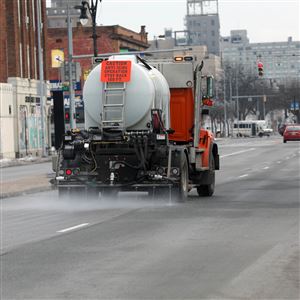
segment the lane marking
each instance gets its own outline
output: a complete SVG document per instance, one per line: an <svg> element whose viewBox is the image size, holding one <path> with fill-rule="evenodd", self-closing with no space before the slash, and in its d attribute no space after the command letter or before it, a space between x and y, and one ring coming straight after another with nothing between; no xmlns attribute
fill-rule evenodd
<svg viewBox="0 0 300 300"><path fill-rule="evenodd" d="M269 169L269 167L267 166L263 168L264 170Z"/></svg>
<svg viewBox="0 0 300 300"><path fill-rule="evenodd" d="M244 153L247 152L255 150L257 148L249 148L251 149L243 150L239 151L224 155L220 156L222 158L231 156Z"/></svg>
<svg viewBox="0 0 300 300"><path fill-rule="evenodd" d="M249 174L244 174L240 176L238 177L241 178L249 176Z"/></svg>
<svg viewBox="0 0 300 300"><path fill-rule="evenodd" d="M289 159L291 157L287 156L286 159Z"/></svg>
<svg viewBox="0 0 300 300"><path fill-rule="evenodd" d="M280 162L282 161L277 161L278 164L282 163Z"/></svg>
<svg viewBox="0 0 300 300"><path fill-rule="evenodd" d="M90 224L88 223L84 223L71 227L57 231L57 233L63 233L73 230L84 227Z"/></svg>

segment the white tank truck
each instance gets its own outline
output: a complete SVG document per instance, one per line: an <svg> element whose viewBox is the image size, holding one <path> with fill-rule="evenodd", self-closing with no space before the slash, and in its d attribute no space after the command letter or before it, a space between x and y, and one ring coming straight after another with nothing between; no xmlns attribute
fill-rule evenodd
<svg viewBox="0 0 300 300"><path fill-rule="evenodd" d="M119 191L134 190L159 193L167 191L179 200L185 199L189 190L193 187L199 187L199 193L208 196L212 196L214 185L214 171L218 166L218 157L217 148L209 134L208 142L209 153L206 158L200 156L206 151L197 149L200 144L193 145L192 136L188 139L173 137L176 126L172 130L170 112L170 94L172 82L166 79L162 73L142 59L137 56L127 55L110 57L94 68L89 75L83 89L83 97L85 105L85 130L71 130L65 134L62 146L55 161L56 178L52 183L58 187L60 196L69 197L81 195L98 198L99 194L114 195ZM202 79L200 68L196 73L192 63L186 63L182 66L189 71L187 78L180 78L178 88L188 89L200 100L200 83ZM200 126L194 126L193 135L200 136ZM172 74L172 66L177 64L173 62L168 65L169 69L168 74ZM200 117L200 103L194 103ZM192 123L201 121L191 115ZM203 165L203 159L209 160L208 166ZM181 118L174 114L173 118ZM197 157L200 161L196 164Z"/></svg>

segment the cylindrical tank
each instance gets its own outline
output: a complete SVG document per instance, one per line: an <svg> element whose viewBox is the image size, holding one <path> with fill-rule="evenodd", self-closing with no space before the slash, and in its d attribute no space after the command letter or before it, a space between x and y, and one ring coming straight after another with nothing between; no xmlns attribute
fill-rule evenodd
<svg viewBox="0 0 300 300"><path fill-rule="evenodd" d="M145 65L138 61L136 56L130 55L111 56L109 60L131 60L131 76L130 81L125 83L124 112L124 122L126 130L147 130L151 119L151 109L161 109L165 126L168 130L169 126L169 111L170 93L168 84L165 78L158 70L153 67L149 70ZM83 91L83 97L85 108L85 128L96 127L101 127L101 119L103 115L103 102L105 98L105 83L100 80L101 74L101 64L99 64L90 73L85 83Z"/></svg>

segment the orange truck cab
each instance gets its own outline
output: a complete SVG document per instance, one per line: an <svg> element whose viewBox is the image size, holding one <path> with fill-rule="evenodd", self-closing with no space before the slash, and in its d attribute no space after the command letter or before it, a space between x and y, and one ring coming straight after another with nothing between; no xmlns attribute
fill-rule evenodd
<svg viewBox="0 0 300 300"><path fill-rule="evenodd" d="M213 76L203 76L202 71L203 63L196 65L191 56L187 57L175 58L174 61L164 61L150 62L165 76L170 88L170 123L173 130L169 135L169 140L171 144L184 146L188 161L190 165L189 169L190 187L196 186L200 196L211 196L214 189L214 171L219 169L219 160L218 147L215 142L213 133L208 130L201 128L202 111L212 105L213 91ZM202 183L199 188L199 182Z"/></svg>

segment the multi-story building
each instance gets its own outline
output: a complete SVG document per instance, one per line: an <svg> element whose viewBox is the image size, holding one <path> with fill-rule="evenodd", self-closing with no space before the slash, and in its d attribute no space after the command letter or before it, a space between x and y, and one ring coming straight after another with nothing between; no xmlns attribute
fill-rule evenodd
<svg viewBox="0 0 300 300"><path fill-rule="evenodd" d="M145 26L141 26L141 30L139 33L123 27L119 25L115 25L111 26L96 26L96 32L98 37L97 42L98 54L105 53L112 53L136 51L143 51L149 47L147 39L147 34L145 30ZM92 32L92 27L83 27L79 22L76 28L73 28L73 49L74 55L80 55L93 54L93 39L91 38ZM64 51L64 56L67 57L68 43L67 32L66 28L48 28L48 64L51 65L51 50L58 49ZM85 58L79 60L83 74L87 73L92 67L92 58ZM49 68L49 80L58 80L59 74L57 68Z"/></svg>
<svg viewBox="0 0 300 300"><path fill-rule="evenodd" d="M42 136L41 129L40 86L40 68L38 54L38 42L37 25L41 24L41 49L47 49L47 25L44 21L46 18L46 0L40 0L35 1L25 0L0 0L0 62L1 66L0 71L0 97L1 101L0 116L0 156L18 157L31 154L36 155L41 152L41 144ZM48 74L46 59L46 51L43 51L41 58L43 62L43 78L47 80ZM45 139L47 144L47 137L43 136ZM41 19L37 19L40 15Z"/></svg>
<svg viewBox="0 0 300 300"><path fill-rule="evenodd" d="M72 22L72 27L76 27L77 23L80 22L79 15L80 17L80 10L76 9L74 9L74 7L80 5L82 1L80 0L51 0L50 5L46 7L48 8L46 10L47 14L47 18L48 28L63 28L67 27L67 21L66 23L67 13L68 8L69 6L69 11Z"/></svg>
<svg viewBox="0 0 300 300"><path fill-rule="evenodd" d="M249 43L246 30L232 30L230 36L221 38L221 45L222 57L225 64L227 63L233 65L242 65L244 69L251 74L258 75L257 65L259 61L263 63L264 74L263 78L271 80L278 84L285 84L288 80L299 79L300 75L300 41L293 41L290 36L287 41L283 42Z"/></svg>
<svg viewBox="0 0 300 300"><path fill-rule="evenodd" d="M206 45L209 53L219 56L220 52L220 24L218 12L218 0L187 0L187 14L185 19L187 32L188 37L190 45Z"/></svg>

